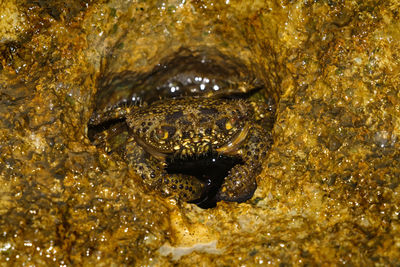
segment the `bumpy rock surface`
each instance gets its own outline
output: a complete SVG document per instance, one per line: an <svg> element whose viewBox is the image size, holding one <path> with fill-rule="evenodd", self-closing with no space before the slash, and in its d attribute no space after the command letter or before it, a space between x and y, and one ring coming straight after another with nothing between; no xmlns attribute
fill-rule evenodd
<svg viewBox="0 0 400 267"><path fill-rule="evenodd" d="M397 1L138 1L58 1L4 1L0 3L0 259L1 265L111 265L199 265L309 264L400 265L400 155L399 148L400 124L399 7ZM244 203L219 202L215 208L203 210L194 205L162 197L147 190L127 163L100 150L89 141L86 125L97 103L94 95L108 84L105 78L128 72L136 77L154 70L161 60L177 53L183 47L191 51L215 49L225 55L237 58L277 97L277 117L272 134L274 140L257 181L258 186L253 198Z"/></svg>

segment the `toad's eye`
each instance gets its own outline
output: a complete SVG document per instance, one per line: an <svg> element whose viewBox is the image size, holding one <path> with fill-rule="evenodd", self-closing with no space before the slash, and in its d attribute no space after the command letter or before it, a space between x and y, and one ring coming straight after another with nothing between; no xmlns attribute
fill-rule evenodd
<svg viewBox="0 0 400 267"><path fill-rule="evenodd" d="M224 118L217 121L216 122L217 125L221 130L228 131L232 129L237 127L239 123L239 120L235 117L233 117L229 119L228 118Z"/></svg>
<svg viewBox="0 0 400 267"><path fill-rule="evenodd" d="M170 138L175 134L176 130L176 128L172 126L161 126L161 127L156 129L155 132L155 136L160 140L166 140Z"/></svg>

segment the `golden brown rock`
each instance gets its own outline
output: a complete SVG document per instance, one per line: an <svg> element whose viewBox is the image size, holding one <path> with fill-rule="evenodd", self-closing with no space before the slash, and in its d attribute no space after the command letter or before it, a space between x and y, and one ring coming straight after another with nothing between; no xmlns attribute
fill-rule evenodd
<svg viewBox="0 0 400 267"><path fill-rule="evenodd" d="M394 1L160 1L92 1L3 1L0 6L0 90L0 262L4 265L124 265L203 265L309 264L398 265L400 256L399 139L400 132L399 89L400 83L398 2ZM163 59L183 48L212 47L224 54L239 57L249 70L279 97L276 122L273 131L274 143L264 164L254 197L243 204L219 202L216 208L204 210L193 205L159 197L141 186L140 180L126 164L95 148L87 138L87 124L94 107L94 97L104 76L123 72L148 73Z"/></svg>

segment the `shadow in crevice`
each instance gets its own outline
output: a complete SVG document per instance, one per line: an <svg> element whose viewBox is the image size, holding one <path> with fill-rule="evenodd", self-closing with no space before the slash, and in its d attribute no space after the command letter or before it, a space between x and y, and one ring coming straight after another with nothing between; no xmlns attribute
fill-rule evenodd
<svg viewBox="0 0 400 267"><path fill-rule="evenodd" d="M218 200L217 195L226 177L234 166L238 164L243 164L241 157L232 157L215 154L209 154L199 157L193 157L185 159L175 159L171 157L167 160L167 166L166 171L170 174L182 174L196 177L199 180L206 186L201 198L191 202L191 203L195 204L201 208L206 209L215 207Z"/></svg>

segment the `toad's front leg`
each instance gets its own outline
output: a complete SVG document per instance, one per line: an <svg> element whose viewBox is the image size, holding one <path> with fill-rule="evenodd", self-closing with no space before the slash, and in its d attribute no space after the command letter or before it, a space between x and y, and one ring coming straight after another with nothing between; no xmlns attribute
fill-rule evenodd
<svg viewBox="0 0 400 267"><path fill-rule="evenodd" d="M228 175L225 179L217 195L217 199L232 202L244 202L252 197L257 186L256 179L261 170L262 164L267 155L267 152L271 146L272 140L270 133L260 126L258 125L253 125L250 130L247 138L238 150L234 154L242 157L244 164L240 164L236 165L230 170Z"/></svg>
<svg viewBox="0 0 400 267"><path fill-rule="evenodd" d="M192 176L181 174L170 174L165 171L165 165L164 161L153 156L147 152L131 138L127 144L125 150L124 157L128 162L129 167L133 168L142 179L144 183L148 185L151 189L159 191L164 196L174 197L184 201L194 201L200 199L204 190L204 184L194 177Z"/></svg>

